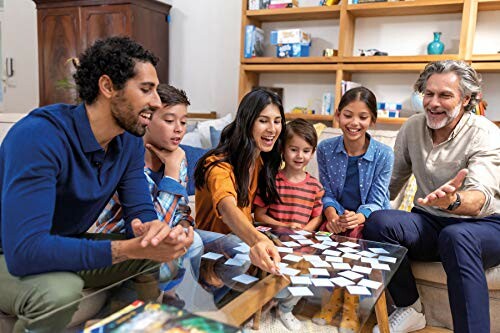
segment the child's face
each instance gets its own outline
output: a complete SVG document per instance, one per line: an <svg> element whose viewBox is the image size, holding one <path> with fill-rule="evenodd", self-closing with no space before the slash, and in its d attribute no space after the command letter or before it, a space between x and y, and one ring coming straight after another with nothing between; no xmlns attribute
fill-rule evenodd
<svg viewBox="0 0 500 333"><path fill-rule="evenodd" d="M157 147L169 151L173 151L177 149L182 139L186 132L187 112L187 107L183 104L177 104L179 105L165 106L155 112L149 125L145 137L145 141L152 144Z"/></svg>
<svg viewBox="0 0 500 333"><path fill-rule="evenodd" d="M313 155L314 151L313 147L301 137L294 135L286 142L284 152L285 168L296 171L302 171L309 162Z"/></svg>
<svg viewBox="0 0 500 333"><path fill-rule="evenodd" d="M348 140L353 141L363 138L364 139L366 131L372 123L372 119L370 111L364 102L358 100L350 103L341 110L336 113L337 120L345 138Z"/></svg>
<svg viewBox="0 0 500 333"><path fill-rule="evenodd" d="M282 130L281 115L278 107L273 104L269 104L264 108L256 119L253 125L252 131L252 135L257 147L260 152L268 152L272 150Z"/></svg>

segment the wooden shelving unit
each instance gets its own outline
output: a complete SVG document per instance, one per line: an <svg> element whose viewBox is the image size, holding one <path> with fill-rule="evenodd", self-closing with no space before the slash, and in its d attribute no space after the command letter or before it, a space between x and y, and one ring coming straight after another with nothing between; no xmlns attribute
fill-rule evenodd
<svg viewBox="0 0 500 333"><path fill-rule="evenodd" d="M259 85L259 74L264 73L335 73L335 97L341 96L341 80L349 80L354 73L393 73L420 72L428 62L448 59L468 61L480 72L500 73L500 54L472 54L477 16L480 11L491 11L500 10L500 0L422 0L358 4L352 5L343 0L341 5L263 10L248 10L248 0L242 0L242 35L241 42L239 95L240 99L254 86ZM458 54L395 56L355 56L353 51L356 19L362 17L377 17L445 14L461 13L461 24ZM326 20L339 20L338 55L333 57L323 57L285 58L265 57L246 59L243 56L245 26L251 24L261 27L263 22ZM312 121L331 122L335 126L333 115L309 115L288 113L287 119L301 117ZM377 123L390 124L402 124L407 118L391 119L378 119ZM335 108L340 100L335 98Z"/></svg>

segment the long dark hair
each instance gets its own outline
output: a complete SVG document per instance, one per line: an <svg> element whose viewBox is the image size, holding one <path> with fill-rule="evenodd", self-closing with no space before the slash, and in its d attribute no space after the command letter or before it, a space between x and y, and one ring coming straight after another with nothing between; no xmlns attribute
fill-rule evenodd
<svg viewBox="0 0 500 333"><path fill-rule="evenodd" d="M277 106L281 115L282 130L271 152L262 152L263 166L259 174L258 183L259 194L265 203L279 202L279 197L275 183L276 175L281 163L281 148L285 133L285 118L281 98L273 92L262 88L256 88L244 96L238 108L235 119L222 130L220 141L217 147L210 150L198 160L194 175L196 188L201 189L205 184L209 170L214 166L222 162L227 162L232 166L236 181L237 201L238 207L244 207L250 204L248 189L250 180L249 169L254 162L256 146L252 133L254 123L264 108L271 104ZM221 158L205 166L206 159L213 155L220 156Z"/></svg>

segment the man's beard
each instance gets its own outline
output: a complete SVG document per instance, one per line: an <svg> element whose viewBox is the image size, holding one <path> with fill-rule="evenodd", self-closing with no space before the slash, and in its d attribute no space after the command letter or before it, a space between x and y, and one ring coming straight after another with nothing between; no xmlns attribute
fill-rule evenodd
<svg viewBox="0 0 500 333"><path fill-rule="evenodd" d="M451 113L446 112L446 117L443 119L438 121L432 120L430 119L429 114L428 112L425 113L426 115L427 126L433 130L437 130L443 128L449 124L459 115L461 108L461 103L458 103L456 107L451 111Z"/></svg>

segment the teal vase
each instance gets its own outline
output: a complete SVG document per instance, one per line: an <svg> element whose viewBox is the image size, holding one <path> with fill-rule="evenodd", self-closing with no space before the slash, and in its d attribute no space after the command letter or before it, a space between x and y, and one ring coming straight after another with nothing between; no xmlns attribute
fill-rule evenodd
<svg viewBox="0 0 500 333"><path fill-rule="evenodd" d="M437 54L442 54L444 50L444 45L441 41L440 39L441 35L441 32L434 32L434 40L430 43L428 44L427 49L428 54L432 55Z"/></svg>

